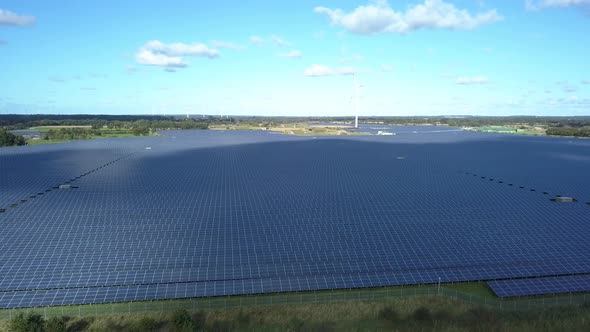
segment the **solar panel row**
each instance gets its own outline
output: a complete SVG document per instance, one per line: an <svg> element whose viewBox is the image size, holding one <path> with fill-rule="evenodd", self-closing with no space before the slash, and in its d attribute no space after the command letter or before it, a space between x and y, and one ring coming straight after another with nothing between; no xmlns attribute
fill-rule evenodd
<svg viewBox="0 0 590 332"><path fill-rule="evenodd" d="M224 280L260 279L276 277L331 276L342 276L375 272L386 273L396 280L395 284L405 284L401 280L411 280L411 283L427 283L440 278L446 282L453 282L469 280L484 280L503 277L509 275L517 277L534 275L584 272L590 270L590 262L570 261L551 261L540 264L529 265L525 263L510 265L501 265L487 264L483 266L467 266L450 268L441 263L439 267L433 266L427 267L421 266L401 266L391 259L378 260L374 258L366 258L366 260L344 262L340 261L328 261L321 264L304 262L287 264L281 263L249 265L242 265L238 262L231 262L211 268L201 262L193 265L203 265L204 268L160 270L147 270L146 267L136 266L139 270L104 272L72 273L45 273L37 274L25 272L6 275L0 282L0 291L32 290L130 285L197 282ZM127 269L134 268L128 264Z"/></svg>
<svg viewBox="0 0 590 332"><path fill-rule="evenodd" d="M502 297L530 296L539 295L543 295L563 293L586 292L590 291L590 275L584 275L563 276L555 277L548 277L525 279L505 280L488 282L489 286L497 296Z"/></svg>
<svg viewBox="0 0 590 332"><path fill-rule="evenodd" d="M10 195L21 190L18 183L27 183L27 192L36 192L41 185L60 176L69 180L100 166L97 161L123 159L75 180L76 190L54 190L0 214L0 307L104 302L159 298L301 290L415 284L441 281L464 281L581 273L590 273L590 261L585 254L590 251L588 213L586 204L554 204L540 193L457 173L482 167L481 159L496 158L494 171L523 185L521 169L530 169L531 177L548 172L533 169L539 165L564 166L581 177L584 171L571 165L587 154L589 144L579 146L566 143L542 145L516 136L508 143L503 136L459 132L437 133L401 133L394 137L347 137L314 139L255 132L176 132L160 137L106 141L91 141L56 147L36 148L35 153L24 153L19 149L0 150L0 187ZM546 177L531 188L574 187L590 183L590 179L558 175L553 179ZM580 158L558 159L551 154L561 150ZM43 169L55 170L56 177L41 175ZM536 160L521 154L523 150L536 154ZM100 155L95 162L90 156Z"/></svg>

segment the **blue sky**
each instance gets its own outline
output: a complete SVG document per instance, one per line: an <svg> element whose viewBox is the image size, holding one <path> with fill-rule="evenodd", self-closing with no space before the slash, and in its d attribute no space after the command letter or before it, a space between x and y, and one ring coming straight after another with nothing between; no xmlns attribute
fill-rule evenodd
<svg viewBox="0 0 590 332"><path fill-rule="evenodd" d="M77 1L0 1L0 113L203 114L226 115L353 115L354 76L361 85L361 115L590 115L590 0L484 1L480 0L352 1L315 0L281 1Z"/></svg>

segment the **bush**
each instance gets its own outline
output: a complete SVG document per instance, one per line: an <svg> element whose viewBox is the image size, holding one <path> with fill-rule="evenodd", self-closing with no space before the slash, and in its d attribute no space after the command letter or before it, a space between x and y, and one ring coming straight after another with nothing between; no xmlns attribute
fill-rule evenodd
<svg viewBox="0 0 590 332"><path fill-rule="evenodd" d="M70 324L68 331L83 331L87 329L95 320L95 318L93 317L86 317L82 318L74 319Z"/></svg>
<svg viewBox="0 0 590 332"><path fill-rule="evenodd" d="M13 332L41 332L45 331L45 322L44 318L40 315L36 314L27 314L26 316L22 313L20 313L10 321L9 326L9 330Z"/></svg>
<svg viewBox="0 0 590 332"><path fill-rule="evenodd" d="M388 306L381 309L378 314L378 318L382 320L393 322L398 321L399 319L399 314L390 306Z"/></svg>
<svg viewBox="0 0 590 332"><path fill-rule="evenodd" d="M158 331L162 324L151 318L145 317L131 323L128 329L128 331L146 332Z"/></svg>
<svg viewBox="0 0 590 332"><path fill-rule="evenodd" d="M63 317L52 317L45 322L45 331L48 332L65 332L66 330L66 319Z"/></svg>
<svg viewBox="0 0 590 332"><path fill-rule="evenodd" d="M425 307L421 307L416 309L412 315L412 318L417 321L424 322L431 321L432 317L431 313L429 309Z"/></svg>
<svg viewBox="0 0 590 332"><path fill-rule="evenodd" d="M183 309L175 311L172 317L172 331L183 332L193 331L195 328L194 322L187 311Z"/></svg>

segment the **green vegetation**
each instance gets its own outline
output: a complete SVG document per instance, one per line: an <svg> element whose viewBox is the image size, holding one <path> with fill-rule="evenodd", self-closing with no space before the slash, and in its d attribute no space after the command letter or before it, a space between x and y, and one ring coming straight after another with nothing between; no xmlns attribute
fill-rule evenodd
<svg viewBox="0 0 590 332"><path fill-rule="evenodd" d="M583 127L577 127L579 128L571 127L555 127L547 129L547 135L569 136L578 137L590 137L590 126L585 126Z"/></svg>
<svg viewBox="0 0 590 332"><path fill-rule="evenodd" d="M0 127L6 130L25 129L36 129L50 136L43 141L37 140L29 140L29 144L41 144L59 142L75 139L83 139L107 137L149 136L158 130L177 129L257 130L270 130L286 134L310 136L357 135L364 133L349 130L353 117L267 117L237 116L229 117L201 116L188 119L183 116L134 116L112 115L12 115L0 115ZM590 117L543 117L525 116L503 117L450 117L438 116L436 117L363 117L361 123L370 124L451 126L481 131L529 135L549 135L583 137L590 137ZM310 125L311 122L330 123L334 125Z"/></svg>
<svg viewBox="0 0 590 332"><path fill-rule="evenodd" d="M473 295L477 296L481 298L494 299L498 299L492 292L485 282L463 282L461 283L449 284L445 284L445 288L455 290L465 294Z"/></svg>
<svg viewBox="0 0 590 332"><path fill-rule="evenodd" d="M207 129L212 118L192 119L169 117L110 116L92 115L83 116L79 115L66 116L46 115L0 115L0 126L4 126L3 133L7 130L24 129L39 130L42 134L41 139L29 139L27 143L33 145L39 144L58 143L73 140L114 137L123 137L157 135L157 130L180 129ZM221 123L231 122L232 119L216 120ZM4 139L1 131L0 133L0 139ZM10 136L6 140L14 140ZM24 139L19 143L25 144ZM12 143L7 145L17 145ZM5 135L14 135L8 133Z"/></svg>
<svg viewBox="0 0 590 332"><path fill-rule="evenodd" d="M239 122L234 124L218 125L213 125L208 129L219 130L267 130L289 135L308 136L332 136L355 135L363 135L364 133L352 131L349 131L350 127L342 126L320 126L310 125L304 122L302 123L285 123L277 124L270 122L263 122L256 124L251 124Z"/></svg>
<svg viewBox="0 0 590 332"><path fill-rule="evenodd" d="M19 135L15 135L5 130L0 128L0 147L5 146L23 145L26 144L26 143L25 139L21 136Z"/></svg>
<svg viewBox="0 0 590 332"><path fill-rule="evenodd" d="M114 314L101 316L71 317L55 317L46 319L41 315L32 313L15 315L12 319L0 321L0 329L7 331L196 331L386 331L394 330L399 331L585 331L590 317L590 305L572 306L530 311L505 311L477 305L467 304L461 301L434 296L426 297L399 298L376 300L352 300L329 303L284 304L226 309L179 309L171 313L149 314Z"/></svg>
<svg viewBox="0 0 590 332"><path fill-rule="evenodd" d="M505 125L503 126L493 126L471 127L465 127L466 130L471 130L485 132L493 133L510 134L525 135L542 136L546 135L546 128L540 126L518 125Z"/></svg>

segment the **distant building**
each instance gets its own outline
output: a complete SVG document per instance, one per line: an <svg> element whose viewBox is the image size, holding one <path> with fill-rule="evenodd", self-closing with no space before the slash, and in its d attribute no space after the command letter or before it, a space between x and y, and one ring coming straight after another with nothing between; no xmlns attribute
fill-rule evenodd
<svg viewBox="0 0 590 332"><path fill-rule="evenodd" d="M384 136L392 136L396 134L394 133L384 131L379 131L378 130L377 135Z"/></svg>

